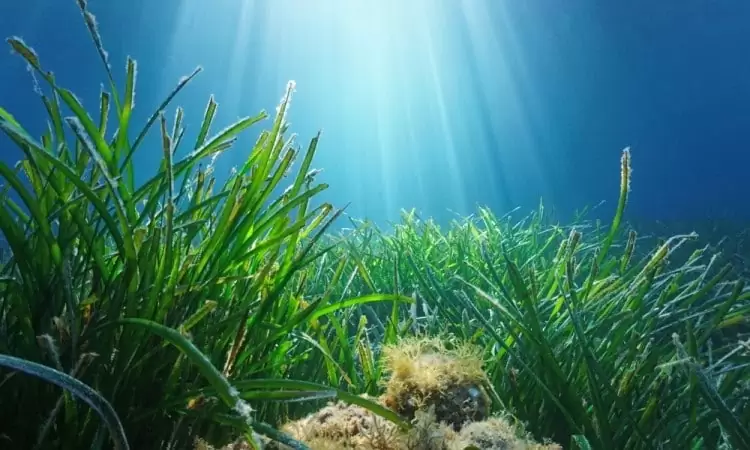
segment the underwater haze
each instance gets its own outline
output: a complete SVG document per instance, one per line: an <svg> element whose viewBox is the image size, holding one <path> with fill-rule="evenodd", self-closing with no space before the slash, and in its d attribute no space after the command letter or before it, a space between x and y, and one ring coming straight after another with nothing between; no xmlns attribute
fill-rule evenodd
<svg viewBox="0 0 750 450"><path fill-rule="evenodd" d="M0 57L0 449L296 450L559 450L750 449L750 365L750 1L436 0L0 0L0 31L11 52Z"/></svg>
<svg viewBox="0 0 750 450"><path fill-rule="evenodd" d="M289 120L303 148L319 129L322 136L314 167L323 170L318 179L331 185L322 198L339 206L350 203L347 214L381 223L398 219L401 209L412 209L439 222L473 213L479 204L501 214L518 207L525 212L537 207L540 198L562 218L571 217L574 211L608 201L593 214L610 218L618 190L618 163L623 147L632 148L634 188L629 199L629 219L670 221L743 220L750 218L750 41L750 1L600 1L400 0L275 0L157 1L91 1L117 78L122 76L124 58L131 54L138 62L135 121L143 122L179 79L199 65L205 69L174 101L186 109L186 138L195 139L208 94L216 95L219 124L275 108L288 80L296 81L296 92ZM76 9L65 1L27 0L0 4L0 35L21 37L40 54L61 83L77 94L86 106L95 107L105 77ZM19 58L0 58L0 103L36 136L46 124L37 120L42 107L33 89L33 81ZM215 174L220 180L245 159L253 142L244 141L217 159ZM145 147L135 154L140 182L153 174L161 160L161 152ZM0 140L1 160L13 165L22 155L7 140Z"/></svg>

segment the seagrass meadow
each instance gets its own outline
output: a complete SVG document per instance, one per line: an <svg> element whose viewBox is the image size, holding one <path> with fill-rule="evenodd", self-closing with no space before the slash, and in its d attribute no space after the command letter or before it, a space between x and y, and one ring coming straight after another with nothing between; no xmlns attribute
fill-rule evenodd
<svg viewBox="0 0 750 450"><path fill-rule="evenodd" d="M412 337L436 340L448 352L470 344L481 364L480 383L491 410L528 439L554 442L567 449L750 449L750 289L735 257L696 233L645 237L626 222L631 164L629 148L611 173L622 180L612 223L587 220L584 213L570 223L558 223L542 206L520 219L483 209L443 227L408 210L388 233L367 221L351 220L351 227L334 232L331 224L346 220L341 210L319 199L327 186L316 182L312 165L320 136L301 149L290 139L285 118L294 86L290 83L274 116L262 112L223 126L214 123L218 102L209 97L195 142L184 139L183 111L172 103L201 69L182 79L144 124L131 122L137 62L127 59L123 84L117 84L87 2L76 0L107 76L97 109L85 109L73 92L60 85L33 49L16 36L6 39L12 50L27 62L40 87L40 114L48 127L40 137L31 136L0 104L1 146L18 146L24 157L14 168L0 162L0 230L10 249L10 258L0 266L0 449L190 449L200 445L261 448L276 440L292 448L321 448L289 434L282 425L318 411L329 402L355 406L406 434L419 424L377 399L396 372L389 369L394 353ZM244 164L219 182L209 162L247 133L257 136ZM136 184L134 158L151 133L160 136L162 163L146 182ZM488 444L479 440L465 449L537 448Z"/></svg>

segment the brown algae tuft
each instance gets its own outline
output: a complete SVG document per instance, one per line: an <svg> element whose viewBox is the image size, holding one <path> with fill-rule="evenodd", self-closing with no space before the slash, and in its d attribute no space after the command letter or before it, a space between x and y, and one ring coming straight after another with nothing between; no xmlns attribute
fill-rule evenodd
<svg viewBox="0 0 750 450"><path fill-rule="evenodd" d="M432 407L437 421L446 423L457 431L467 422L481 421L489 415L490 400L483 386L486 376L482 368L481 350L466 343L453 349L447 349L441 341L435 338L408 338L396 345L383 347L383 361L386 373L390 374L386 387L383 403L406 418L413 419L416 410L426 410Z"/></svg>

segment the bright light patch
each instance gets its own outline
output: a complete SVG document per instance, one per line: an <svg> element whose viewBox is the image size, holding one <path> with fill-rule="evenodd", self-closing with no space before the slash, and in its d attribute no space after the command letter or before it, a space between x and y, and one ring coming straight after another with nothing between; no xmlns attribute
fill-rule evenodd
<svg viewBox="0 0 750 450"><path fill-rule="evenodd" d="M284 0L222 0L211 2L182 2L167 72L201 63L207 68L208 84L220 103L220 112L226 120L256 112L259 107L269 110L288 80L297 80L298 86L290 117L293 131L299 132L302 143L320 128L325 132L314 167L323 167L325 181L331 184L328 198L337 203L352 202L351 215L395 219L401 209L415 207L429 215L442 215L448 210L471 213L476 203L497 203L497 198L511 199L504 178L520 172L513 169L513 159L528 165L535 157L528 152L512 152L513 146L500 145L503 138L497 129L486 129L510 118L514 126L523 125L525 113L517 95L524 90L508 68L513 64L501 38L513 37L511 23L503 30L496 30L485 0L444 1ZM513 204L495 204L503 209Z"/></svg>

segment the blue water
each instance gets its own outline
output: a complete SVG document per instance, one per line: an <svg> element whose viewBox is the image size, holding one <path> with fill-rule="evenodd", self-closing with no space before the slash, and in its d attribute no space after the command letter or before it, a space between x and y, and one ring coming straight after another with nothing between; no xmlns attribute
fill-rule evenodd
<svg viewBox="0 0 750 450"><path fill-rule="evenodd" d="M750 211L750 1L611 1L575 0L353 1L253 0L180 1L90 1L113 66L121 82L127 54L139 61L135 120L142 124L179 78L200 64L205 70L174 102L186 108L187 144L195 134L210 93L219 101L218 126L265 109L273 113L288 80L298 83L289 120L303 145L321 128L323 135L314 167L325 169L318 179L332 185L320 198L340 206L350 202L349 215L383 221L397 219L401 208L411 208L442 221L485 204L501 214L517 206L526 211L536 207L541 197L564 218L582 207L608 201L597 213L608 218L617 201L620 150L632 147L633 176L628 218L647 220L748 220ZM95 109L104 73L73 0L0 1L0 35L19 35L38 52L44 66L55 73L60 84L76 92L88 107ZM43 110L21 58L3 52L0 58L0 103L37 136L44 127ZM221 178L243 162L256 132L218 160L215 173ZM138 179L151 177L162 154L157 145L144 146L136 156ZM0 160L12 165L21 155L4 135L0 139Z"/></svg>

